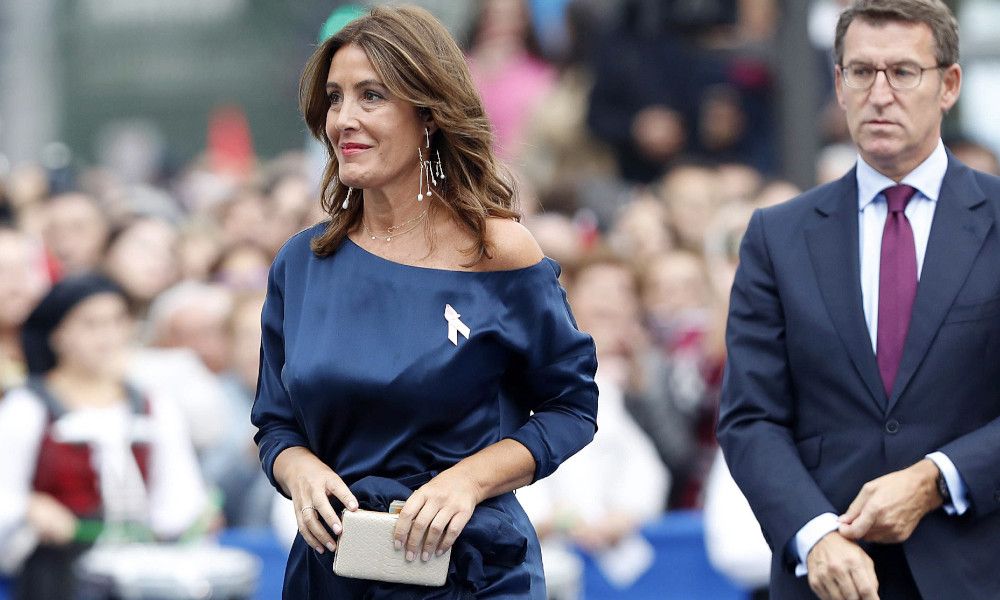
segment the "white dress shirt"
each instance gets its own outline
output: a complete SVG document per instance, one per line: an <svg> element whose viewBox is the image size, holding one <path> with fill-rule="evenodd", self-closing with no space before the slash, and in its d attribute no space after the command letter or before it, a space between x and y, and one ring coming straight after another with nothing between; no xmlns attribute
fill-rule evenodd
<svg viewBox="0 0 1000 600"><path fill-rule="evenodd" d="M856 173L858 188L859 224L859 252L863 309L874 353L877 339L879 284L882 236L888 210L883 190L897 183L879 172L858 156ZM927 159L904 177L901 183L914 187L918 191L903 210L912 228L916 253L918 282L920 277L936 205L948 164L948 158L943 143L939 140L937 147ZM802 576L807 572L805 559L812 548L824 535L839 528L838 516L832 513L824 513L810 520L794 537L795 551L801 562L796 566L796 574ZM943 507L948 514L963 514L969 506L965 484L952 461L942 452L934 452L925 456L934 462L942 472L953 501Z"/></svg>

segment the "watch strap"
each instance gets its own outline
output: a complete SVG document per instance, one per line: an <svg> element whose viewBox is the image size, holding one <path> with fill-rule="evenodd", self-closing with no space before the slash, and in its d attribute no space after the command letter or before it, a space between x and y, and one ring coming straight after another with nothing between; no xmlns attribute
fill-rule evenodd
<svg viewBox="0 0 1000 600"><path fill-rule="evenodd" d="M948 485L943 474L939 472L936 481L937 490L945 505L950 504L952 500Z"/></svg>

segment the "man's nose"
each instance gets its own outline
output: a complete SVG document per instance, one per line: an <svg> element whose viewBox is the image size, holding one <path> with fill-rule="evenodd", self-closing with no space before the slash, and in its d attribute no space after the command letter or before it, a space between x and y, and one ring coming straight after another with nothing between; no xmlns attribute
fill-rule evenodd
<svg viewBox="0 0 1000 600"><path fill-rule="evenodd" d="M869 91L869 99L873 104L882 105L886 105L890 103L894 100L894 91L889 83L887 74L884 70L876 72L876 76Z"/></svg>

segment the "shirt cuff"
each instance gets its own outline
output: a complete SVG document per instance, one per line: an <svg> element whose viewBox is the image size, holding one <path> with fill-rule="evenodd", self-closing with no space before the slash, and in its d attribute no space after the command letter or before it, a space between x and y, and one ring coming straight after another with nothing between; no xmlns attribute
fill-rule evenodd
<svg viewBox="0 0 1000 600"><path fill-rule="evenodd" d="M939 451L925 456L935 463L943 475L952 501L942 506L948 515L962 515L969 509L969 503L966 485L954 464L948 456Z"/></svg>
<svg viewBox="0 0 1000 600"><path fill-rule="evenodd" d="M812 519L801 528L790 543L794 545L795 555L800 559L795 568L795 575L799 577L807 574L806 558L815 544L827 534L838 529L840 524L837 516L833 513L823 513Z"/></svg>

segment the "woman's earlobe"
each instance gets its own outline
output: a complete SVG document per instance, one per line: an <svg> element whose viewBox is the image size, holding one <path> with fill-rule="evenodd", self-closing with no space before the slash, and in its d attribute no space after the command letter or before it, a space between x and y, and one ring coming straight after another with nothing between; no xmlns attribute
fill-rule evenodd
<svg viewBox="0 0 1000 600"><path fill-rule="evenodd" d="M425 107L421 107L418 111L419 116L423 121L425 128L429 129L430 133L432 134L436 132L438 128L435 122L432 114L429 108Z"/></svg>

